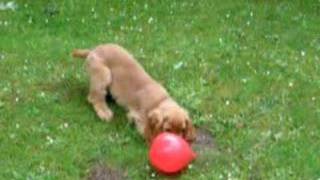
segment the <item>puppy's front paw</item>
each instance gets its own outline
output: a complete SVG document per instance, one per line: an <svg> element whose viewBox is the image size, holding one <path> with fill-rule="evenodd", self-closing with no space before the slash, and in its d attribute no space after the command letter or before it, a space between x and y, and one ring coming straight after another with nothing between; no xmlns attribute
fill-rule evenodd
<svg viewBox="0 0 320 180"><path fill-rule="evenodd" d="M107 122L110 122L113 116L113 112L112 111L108 109L103 110L99 109L101 110L97 110L97 114L99 117L101 119Z"/></svg>
<svg viewBox="0 0 320 180"><path fill-rule="evenodd" d="M135 123L133 122L139 121L140 117L141 116L137 115L139 114L133 111L129 111L127 114L127 118L130 123Z"/></svg>

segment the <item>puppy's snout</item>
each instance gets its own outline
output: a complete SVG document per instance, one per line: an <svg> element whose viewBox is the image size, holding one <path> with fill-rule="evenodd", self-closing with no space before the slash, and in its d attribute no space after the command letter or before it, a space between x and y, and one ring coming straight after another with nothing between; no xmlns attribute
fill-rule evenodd
<svg viewBox="0 0 320 180"><path fill-rule="evenodd" d="M164 129L164 133L165 132L173 133L183 138L185 138L184 135L185 134L181 131L176 131L169 128L165 128L167 129Z"/></svg>
<svg viewBox="0 0 320 180"><path fill-rule="evenodd" d="M181 138L185 138L184 133L182 132L170 132L177 135L181 137Z"/></svg>

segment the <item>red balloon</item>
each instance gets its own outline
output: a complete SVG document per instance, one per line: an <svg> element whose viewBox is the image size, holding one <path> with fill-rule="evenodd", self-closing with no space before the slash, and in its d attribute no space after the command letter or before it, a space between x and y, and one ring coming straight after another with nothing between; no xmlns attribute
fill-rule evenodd
<svg viewBox="0 0 320 180"><path fill-rule="evenodd" d="M152 165L158 170L164 173L173 174L171 173L176 173L185 168L190 162L196 158L196 154L192 150L190 146L184 139L179 136L172 133L165 132L160 134L153 140L149 153L149 159Z"/></svg>

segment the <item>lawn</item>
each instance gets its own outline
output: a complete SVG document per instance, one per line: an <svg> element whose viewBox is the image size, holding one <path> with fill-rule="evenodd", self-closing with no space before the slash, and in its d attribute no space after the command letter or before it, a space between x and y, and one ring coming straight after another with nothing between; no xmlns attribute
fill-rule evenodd
<svg viewBox="0 0 320 180"><path fill-rule="evenodd" d="M0 82L0 179L87 179L93 166L101 164L121 173L129 179L164 179L165 177L156 173L148 164L147 154L148 148L133 126L126 121L125 111L113 103L111 107L115 113L113 121L109 123L101 122L85 99L88 89L88 81L83 62L72 58L69 53L75 48L89 48L102 43L113 42L121 45L128 49L154 78L163 84L174 98L188 110L198 128L208 130L214 139L214 146L203 151L187 170L177 178L188 179L320 179L320 25L320 0L254 0L250 1L216 0L183 1L173 0L156 1L130 0L111 1L75 0L62 1L46 0L38 1L24 0L12 1L11 5L6 0L0 2Z"/></svg>

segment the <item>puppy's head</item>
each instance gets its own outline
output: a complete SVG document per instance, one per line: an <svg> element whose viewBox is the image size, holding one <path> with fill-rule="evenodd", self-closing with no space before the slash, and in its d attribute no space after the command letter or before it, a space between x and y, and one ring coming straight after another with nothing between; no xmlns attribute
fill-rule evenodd
<svg viewBox="0 0 320 180"><path fill-rule="evenodd" d="M145 129L145 136L146 140L150 143L159 133L164 132L170 132L179 135L189 142L193 142L195 140L196 132L195 134L195 129L189 117L187 112L178 106L174 106L176 107L164 108L156 108L149 113L147 119L147 125Z"/></svg>

